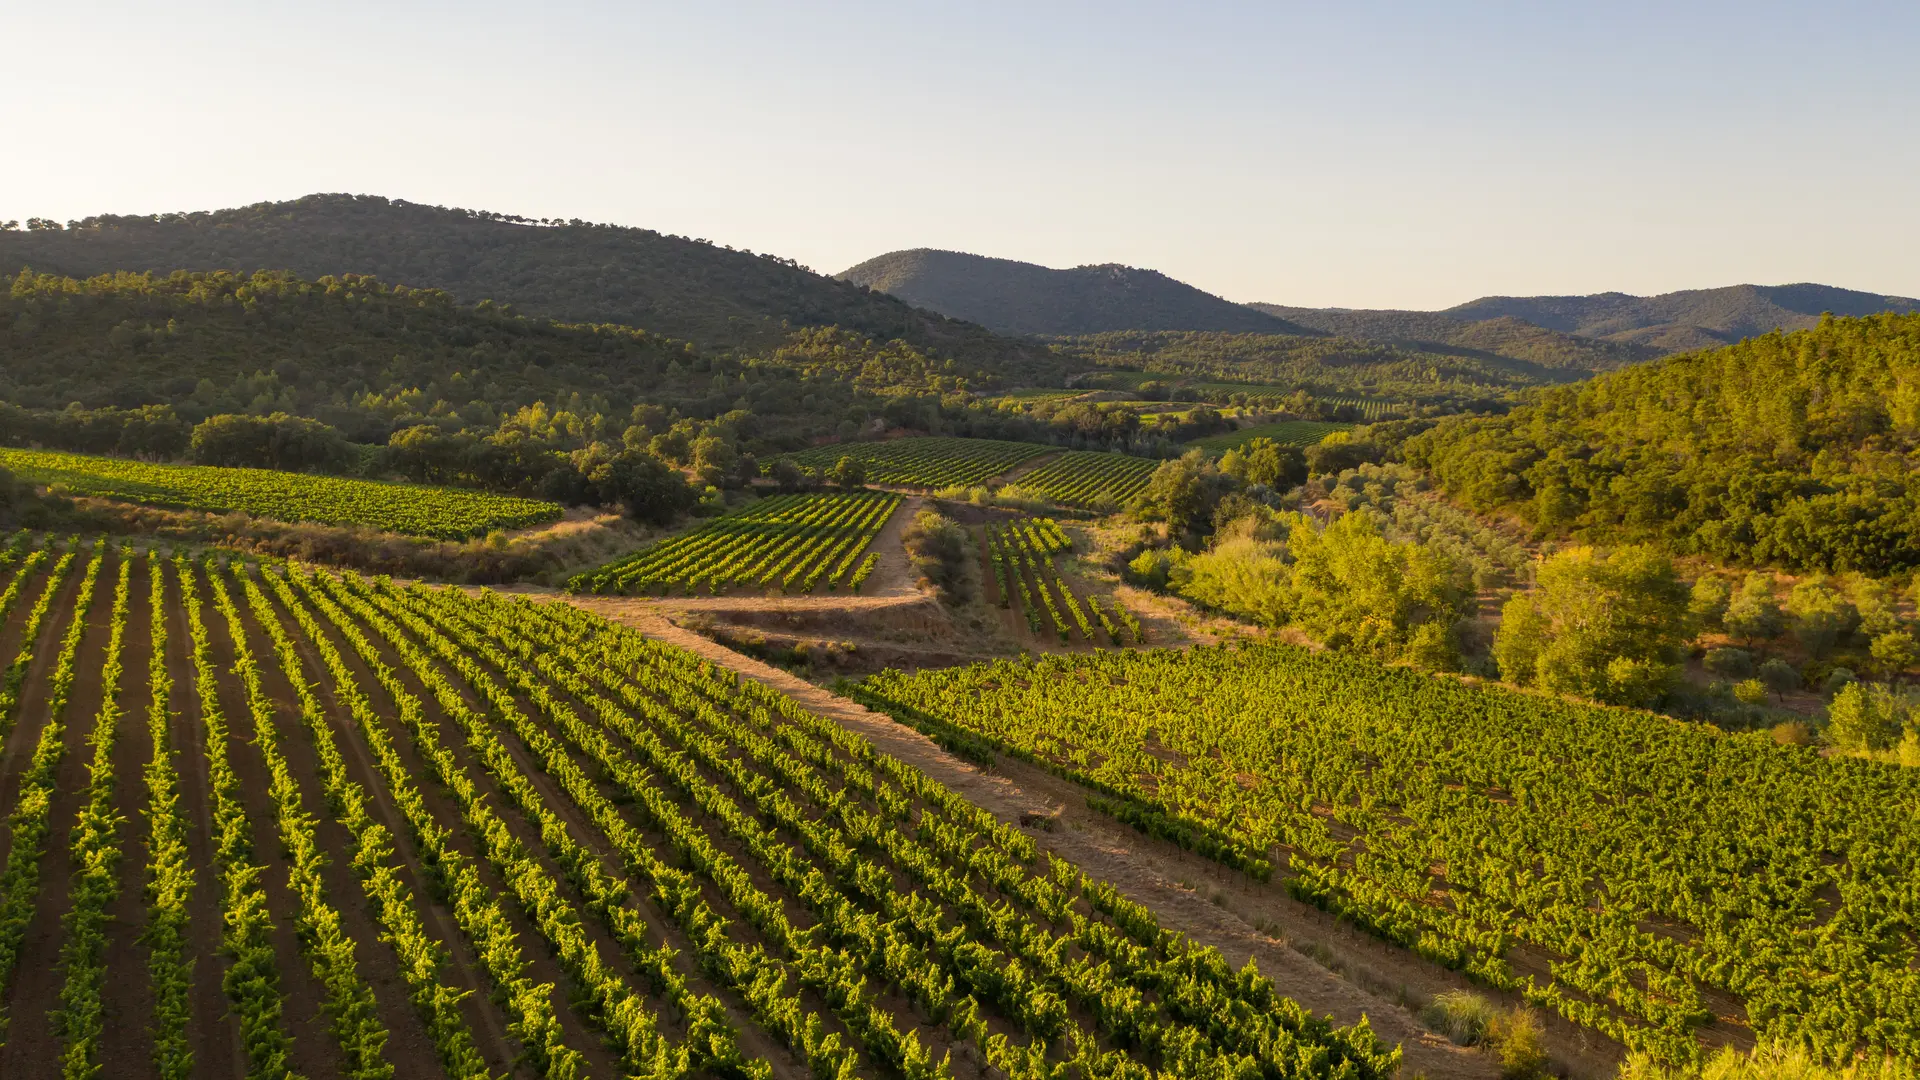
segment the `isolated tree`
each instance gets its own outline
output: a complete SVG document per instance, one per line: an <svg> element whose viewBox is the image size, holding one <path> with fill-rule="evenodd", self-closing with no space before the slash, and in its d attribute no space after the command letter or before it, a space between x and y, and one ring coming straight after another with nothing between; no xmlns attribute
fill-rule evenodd
<svg viewBox="0 0 1920 1080"><path fill-rule="evenodd" d="M1221 473L1202 451L1193 450L1179 458L1163 462L1152 474L1146 487L1135 497L1131 505L1133 512L1142 519L1166 521L1176 537L1204 532L1220 499L1235 486L1236 480Z"/></svg>
<svg viewBox="0 0 1920 1080"><path fill-rule="evenodd" d="M1756 571L1748 574L1726 610L1723 620L1727 633L1741 640L1751 647L1755 642L1771 640L1778 637L1784 627L1784 619L1779 603L1773 593L1774 580L1771 574Z"/></svg>
<svg viewBox="0 0 1920 1080"><path fill-rule="evenodd" d="M1697 628L1703 631L1716 631L1722 629L1722 622L1732 597L1732 587L1726 579L1718 576L1704 576L1695 581L1691 589L1688 609L1688 613Z"/></svg>
<svg viewBox="0 0 1920 1080"><path fill-rule="evenodd" d="M1887 687L1855 682L1842 688L1828 705L1827 739L1839 748L1855 751L1874 751L1888 749L1899 738L1903 722L1911 710L1911 704L1891 692Z"/></svg>
<svg viewBox="0 0 1920 1080"><path fill-rule="evenodd" d="M1863 575L1852 575L1847 588L1847 593L1860 617L1858 631L1870 640L1881 635L1902 628L1895 593L1886 582Z"/></svg>
<svg viewBox="0 0 1920 1080"><path fill-rule="evenodd" d="M1292 561L1290 600L1293 621L1328 646L1365 652L1389 660L1417 660L1428 667L1449 668L1458 663L1454 626L1467 614L1472 597L1468 567L1433 548L1418 544L1394 542L1385 536L1378 513L1360 510L1342 516L1321 530L1301 521L1289 534L1286 550Z"/></svg>
<svg viewBox="0 0 1920 1080"><path fill-rule="evenodd" d="M1618 704L1647 705L1661 697L1678 677L1682 643L1687 635L1688 589L1677 579L1671 559L1648 547L1628 545L1605 556L1586 546L1561 551L1540 566L1535 590L1515 595L1504 607L1493 651L1503 676L1515 682Z"/></svg>
<svg viewBox="0 0 1920 1080"><path fill-rule="evenodd" d="M736 450L729 441L713 435L703 435L689 443L690 463L703 482L716 486L726 486L734 480L738 456Z"/></svg>
<svg viewBox="0 0 1920 1080"><path fill-rule="evenodd" d="M835 464L830 474L831 481L843 489L852 490L864 486L867 474L866 465L862 460L851 456L841 456Z"/></svg>
<svg viewBox="0 0 1920 1080"><path fill-rule="evenodd" d="M807 480L807 474L791 459L783 457L775 460L769 468L769 475L782 493L789 493L800 490Z"/></svg>
<svg viewBox="0 0 1920 1080"><path fill-rule="evenodd" d="M1810 657L1821 657L1859 626L1860 616L1851 601L1821 578L1810 578L1799 583L1791 590L1785 609L1791 619L1792 631L1797 641Z"/></svg>
<svg viewBox="0 0 1920 1080"><path fill-rule="evenodd" d="M1870 647L1870 655L1881 672L1889 676L1896 676L1913 667L1920 659L1920 648L1911 632L1906 630L1894 630L1873 638Z"/></svg>
<svg viewBox="0 0 1920 1080"><path fill-rule="evenodd" d="M1758 667L1757 678L1777 697L1783 697L1786 693L1800 688L1802 681L1800 673L1791 665L1777 657L1767 660Z"/></svg>
<svg viewBox="0 0 1920 1080"><path fill-rule="evenodd" d="M1745 650L1729 647L1710 649L1702 661L1709 672L1727 679L1738 680L1752 677L1755 671L1755 666L1751 654Z"/></svg>

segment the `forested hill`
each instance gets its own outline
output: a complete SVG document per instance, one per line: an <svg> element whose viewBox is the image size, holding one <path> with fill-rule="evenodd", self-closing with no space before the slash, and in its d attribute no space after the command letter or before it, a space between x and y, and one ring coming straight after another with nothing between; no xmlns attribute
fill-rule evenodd
<svg viewBox="0 0 1920 1080"><path fill-rule="evenodd" d="M1792 330L1813 327L1824 312L1842 316L1861 316L1885 312L1906 313L1920 310L1920 300L1805 283L1779 286L1738 285L1724 288L1682 291L1647 297L1610 293L1579 296L1484 297L1439 313L1468 322L1510 317L1552 330L1629 345L1649 346L1661 353L1718 346L1777 329Z"/></svg>
<svg viewBox="0 0 1920 1080"><path fill-rule="evenodd" d="M23 267L80 278L119 271L286 270L306 279L351 273L374 275L389 283L443 289L468 305L486 299L511 304L522 313L576 323L618 323L711 347L755 349L776 345L792 327L836 325L882 341L900 338L925 351L1026 377L1029 366L1045 363L1044 351L775 258L641 229L573 222L539 223L500 214L433 207L372 196L326 194L214 212L89 218L68 229L0 231L0 270L10 275Z"/></svg>
<svg viewBox="0 0 1920 1080"><path fill-rule="evenodd" d="M1809 330L1769 334L1717 349L1689 353L1610 373L1580 385L1543 391L1535 402L1501 417L1450 421L1408 443L1409 460L1432 469L1445 491L1477 510L1514 513L1545 533L1601 542L1647 541L1732 563L1887 572L1920 565L1920 314L1825 319Z"/></svg>
<svg viewBox="0 0 1920 1080"><path fill-rule="evenodd" d="M504 415L537 402L584 418L603 415L615 439L636 414L712 418L742 410L752 414L742 435L794 446L865 418L886 398L966 389L971 371L896 343L877 342L837 329L798 330L762 355L740 357L623 326L561 324L509 314L497 306L465 307L442 291L397 287L355 276L308 281L279 272L192 274L121 274L83 281L49 275L18 275L0 296L0 402L33 409L169 406L190 421L222 413L283 413L319 419L359 442L385 442L393 431L423 422L448 431L494 428ZM606 433L579 430L570 435L589 441Z"/></svg>
<svg viewBox="0 0 1920 1080"><path fill-rule="evenodd" d="M949 251L914 249L885 254L842 272L841 279L888 293L909 303L1008 334L1059 336L1121 331L1215 331L1306 334L1315 332L1213 295L1154 271L1109 264L1060 270L1029 263Z"/></svg>
<svg viewBox="0 0 1920 1080"><path fill-rule="evenodd" d="M1654 347L1597 340L1542 327L1508 315L1474 322L1434 312L1401 310L1312 309L1257 303L1248 306L1318 331L1356 340L1380 342L1460 355L1518 360L1543 367L1575 371L1603 371L1654 358L1666 351Z"/></svg>

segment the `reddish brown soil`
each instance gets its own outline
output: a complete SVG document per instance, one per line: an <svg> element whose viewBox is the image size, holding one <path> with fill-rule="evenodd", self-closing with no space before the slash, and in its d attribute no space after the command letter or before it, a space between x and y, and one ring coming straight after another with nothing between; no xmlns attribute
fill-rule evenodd
<svg viewBox="0 0 1920 1080"><path fill-rule="evenodd" d="M64 980L59 953L64 936L61 918L69 903L71 869L69 836L87 779L90 751L85 741L92 731L105 695L99 676L104 665L115 584L115 560L110 559L102 566L88 611L81 613L86 629L76 656L76 677L61 716L65 751L59 763L39 865L39 889L8 994L8 1038L0 1057L0 1076L42 1076L59 1074L60 1041L55 1035L53 1015ZM37 695L25 696L13 739L16 763L24 770L50 717L42 683ZM42 642L49 662L55 662L73 617L72 604L63 596ZM6 804L10 813L17 803L18 777ZM76 583L84 573L78 561L73 576Z"/></svg>

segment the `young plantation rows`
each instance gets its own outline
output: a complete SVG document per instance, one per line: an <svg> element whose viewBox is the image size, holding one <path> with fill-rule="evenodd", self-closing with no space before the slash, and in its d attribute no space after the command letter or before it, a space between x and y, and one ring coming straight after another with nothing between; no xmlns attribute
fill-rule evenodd
<svg viewBox="0 0 1920 1080"><path fill-rule="evenodd" d="M32 483L64 485L72 494L97 496L165 507L216 512L236 511L283 521L361 527L425 537L463 539L496 530L529 527L560 518L563 507L550 502L459 489L388 483L258 469L162 464L48 451L0 449L0 465Z"/></svg>
<svg viewBox="0 0 1920 1080"><path fill-rule="evenodd" d="M1051 451L1050 447L1038 444L984 439L945 437L911 437L879 442L855 442L814 447L789 456L797 463L815 470L830 470L843 457L851 457L865 465L867 482L921 488L937 488L977 484L1005 472L1021 462Z"/></svg>
<svg viewBox="0 0 1920 1080"><path fill-rule="evenodd" d="M775 588L788 593L845 587L857 593L878 564L879 553L866 550L901 501L897 495L873 492L774 496L721 516L685 535L663 540L617 561L571 579L568 588L575 592L634 594L664 593L671 589L717 593L728 587Z"/></svg>
<svg viewBox="0 0 1920 1080"><path fill-rule="evenodd" d="M1345 655L1266 645L1174 651L1116 651L869 678L858 696L952 742L1005 749L1086 783L1101 809L1263 878L1279 865L1292 892L1384 937L1669 1061L1695 1060L1702 1042L1751 1032L1838 1061L1858 1052L1920 1058L1920 772L1817 753L1660 717L1466 685Z"/></svg>
<svg viewBox="0 0 1920 1080"><path fill-rule="evenodd" d="M1160 463L1154 460L1114 453L1091 451L1073 451L1062 454L1019 479L1019 488L1036 492L1059 504L1086 508L1101 504L1123 504L1144 487Z"/></svg>
<svg viewBox="0 0 1920 1080"><path fill-rule="evenodd" d="M994 583L999 605L1022 613L1033 635L1054 634L1063 645L1076 640L1091 644L1103 642L1115 646L1143 643L1144 631L1136 617L1111 596L1103 603L1097 596L1076 597L1066 580L1058 573L1053 556L1071 549L1071 542L1052 519L1023 519L1012 523L986 525L985 539L989 573Z"/></svg>
<svg viewBox="0 0 1920 1080"><path fill-rule="evenodd" d="M4 787L10 843L0 884L0 1071L8 1076L689 1077L943 1078L989 1070L1014 1080L1066 1077L1386 1080L1399 1062L1362 1027L1334 1029L1281 996L1267 979L1159 927L1148 913L911 768L772 691L565 605L312 572L132 553L94 544L14 545L0 557L0 638L9 654L3 715L14 740Z"/></svg>

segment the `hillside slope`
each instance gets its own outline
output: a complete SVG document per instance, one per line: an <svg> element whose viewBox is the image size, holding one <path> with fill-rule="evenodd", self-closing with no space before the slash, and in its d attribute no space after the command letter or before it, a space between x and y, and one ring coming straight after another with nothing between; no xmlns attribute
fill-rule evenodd
<svg viewBox="0 0 1920 1080"><path fill-rule="evenodd" d="M1450 421L1408 443L1409 459L1432 470L1445 490L1476 510L1516 513L1544 533L1604 542L1646 541L1732 563L1888 572L1920 564L1920 314L1823 319L1813 329L1768 335L1616 371L1579 385L1543 391L1534 402L1497 418Z"/></svg>
<svg viewBox="0 0 1920 1080"><path fill-rule="evenodd" d="M1843 316L1862 316L1884 312L1907 313L1920 310L1920 300L1807 283L1777 286L1738 285L1724 288L1682 291L1646 297L1612 293L1579 296L1484 297L1438 313L1471 323L1507 317L1565 333L1631 345L1648 346L1662 353L1723 345L1777 329L1794 330L1814 327L1823 312Z"/></svg>
<svg viewBox="0 0 1920 1080"><path fill-rule="evenodd" d="M164 277L127 273L84 280L20 274L0 296L0 402L36 409L169 406L193 422L213 414L283 412L320 419L361 442L385 442L393 431L423 422L448 431L472 425L488 429L516 410L545 401L541 416L573 413L576 439L618 438L638 404L706 419L744 408L753 414L749 435L776 440L831 433L840 420L868 415L857 397L962 389L972 371L895 344L878 344L837 329L798 331L764 355L745 360L622 326L561 324L464 306L442 291L405 288L354 276L307 281L282 273L178 273Z"/></svg>
<svg viewBox="0 0 1920 1080"><path fill-rule="evenodd" d="M1065 336L1127 330L1150 331L1200 330L1263 333L1314 333L1281 319L1217 297L1154 271L1112 264L1057 270L1034 264L949 251L914 249L886 254L854 266L838 276L845 281L885 292L917 306L985 326L1000 333L1045 336Z"/></svg>
<svg viewBox="0 0 1920 1080"><path fill-rule="evenodd" d="M1247 306L1322 332L1353 339L1414 346L1425 350L1520 360L1543 367L1577 371L1608 370L1657 357L1663 351L1646 346L1594 340L1505 316L1475 322L1435 312L1396 310L1313 309L1258 303Z"/></svg>
<svg viewBox="0 0 1920 1080"><path fill-rule="evenodd" d="M648 230L577 222L542 224L505 215L428 206L373 196L318 194L291 201L209 212L88 218L75 229L0 232L0 270L10 275L23 267L80 278L119 271L285 270L307 279L344 274L371 274L389 283L443 289L467 304L487 299L513 304L521 313L575 323L618 323L709 347L759 349L781 342L788 327L837 325L880 340L903 339L924 350L1025 376L1027 366L1047 364L1044 350L915 308L901 300L806 270L793 262Z"/></svg>

